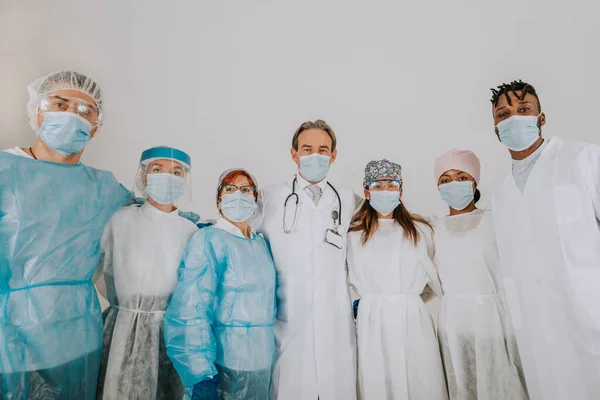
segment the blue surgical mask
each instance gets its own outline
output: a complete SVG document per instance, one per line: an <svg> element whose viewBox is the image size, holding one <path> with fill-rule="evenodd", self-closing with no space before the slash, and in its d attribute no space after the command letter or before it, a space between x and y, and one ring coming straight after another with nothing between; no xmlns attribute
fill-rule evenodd
<svg viewBox="0 0 600 400"><path fill-rule="evenodd" d="M465 209L474 199L473 181L454 181L452 182L443 184L439 186L440 195L442 200L455 210L459 211Z"/></svg>
<svg viewBox="0 0 600 400"><path fill-rule="evenodd" d="M537 116L525 116L515 115L501 122L496 125L500 140L510 149L514 151L522 151L528 148L538 139L540 131L538 124L538 119L541 114Z"/></svg>
<svg viewBox="0 0 600 400"><path fill-rule="evenodd" d="M397 191L370 191L370 205L377 211L384 216L387 216L393 212L401 203L400 198L400 193Z"/></svg>
<svg viewBox="0 0 600 400"><path fill-rule="evenodd" d="M168 173L152 173L147 175L147 183L145 191L148 196L161 205L166 205L171 204L185 194L185 189L186 183L184 178Z"/></svg>
<svg viewBox="0 0 600 400"><path fill-rule="evenodd" d="M52 149L64 155L69 155L78 153L86 147L91 138L90 133L93 127L91 123L82 117L75 113L67 112L44 112L44 120L39 130L38 134L47 145Z"/></svg>
<svg viewBox="0 0 600 400"><path fill-rule="evenodd" d="M254 196L242 194L239 190L234 193L221 196L221 211L225 217L234 222L242 222L248 220L255 210L257 206Z"/></svg>
<svg viewBox="0 0 600 400"><path fill-rule="evenodd" d="M329 170L330 162L330 156L321 155L316 153L315 154L300 157L300 167L299 171L302 177L311 182L320 182L326 177Z"/></svg>

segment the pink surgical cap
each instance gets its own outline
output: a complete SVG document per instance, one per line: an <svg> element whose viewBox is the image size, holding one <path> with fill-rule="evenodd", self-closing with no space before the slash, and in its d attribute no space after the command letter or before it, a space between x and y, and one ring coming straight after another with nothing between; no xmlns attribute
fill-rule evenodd
<svg viewBox="0 0 600 400"><path fill-rule="evenodd" d="M480 161L476 155L472 151L452 149L436 159L434 167L434 174L437 182L442 174L450 170L456 170L465 172L472 176L478 184L480 181Z"/></svg>

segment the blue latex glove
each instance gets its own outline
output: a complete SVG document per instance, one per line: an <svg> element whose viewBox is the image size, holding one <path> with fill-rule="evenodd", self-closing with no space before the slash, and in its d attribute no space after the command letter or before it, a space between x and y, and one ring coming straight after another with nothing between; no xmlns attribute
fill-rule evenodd
<svg viewBox="0 0 600 400"><path fill-rule="evenodd" d="M352 306L353 310L354 319L356 319L357 318L358 310L360 299L358 299L354 301Z"/></svg>
<svg viewBox="0 0 600 400"><path fill-rule="evenodd" d="M200 218L200 216L199 215L192 212L186 212L178 211L178 215L181 217L186 219L196 224L199 222Z"/></svg>
<svg viewBox="0 0 600 400"><path fill-rule="evenodd" d="M193 389L192 400L219 400L217 392L217 387L216 385L217 381L215 377L211 377L213 378L208 378L196 384Z"/></svg>
<svg viewBox="0 0 600 400"><path fill-rule="evenodd" d="M197 223L198 228L202 229L203 228L208 227L213 225L212 223L208 222L206 223Z"/></svg>

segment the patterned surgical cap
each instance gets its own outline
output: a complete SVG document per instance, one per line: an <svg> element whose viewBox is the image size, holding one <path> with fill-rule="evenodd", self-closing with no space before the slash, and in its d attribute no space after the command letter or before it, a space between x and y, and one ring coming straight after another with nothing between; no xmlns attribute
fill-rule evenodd
<svg viewBox="0 0 600 400"><path fill-rule="evenodd" d="M394 180L398 180L402 186L401 166L385 159L382 160L372 161L368 163L365 169L365 176L363 181L363 185L366 189L373 181L386 177Z"/></svg>

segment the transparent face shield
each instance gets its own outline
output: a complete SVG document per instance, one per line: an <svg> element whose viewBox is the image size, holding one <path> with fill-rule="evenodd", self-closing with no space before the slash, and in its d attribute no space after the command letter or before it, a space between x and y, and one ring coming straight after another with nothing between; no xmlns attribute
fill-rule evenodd
<svg viewBox="0 0 600 400"><path fill-rule="evenodd" d="M135 179L134 190L135 195L145 199L155 206L164 206L173 205L181 211L192 211L192 176L189 156L185 153L176 149L165 147L157 147L145 151L142 156Z"/></svg>

